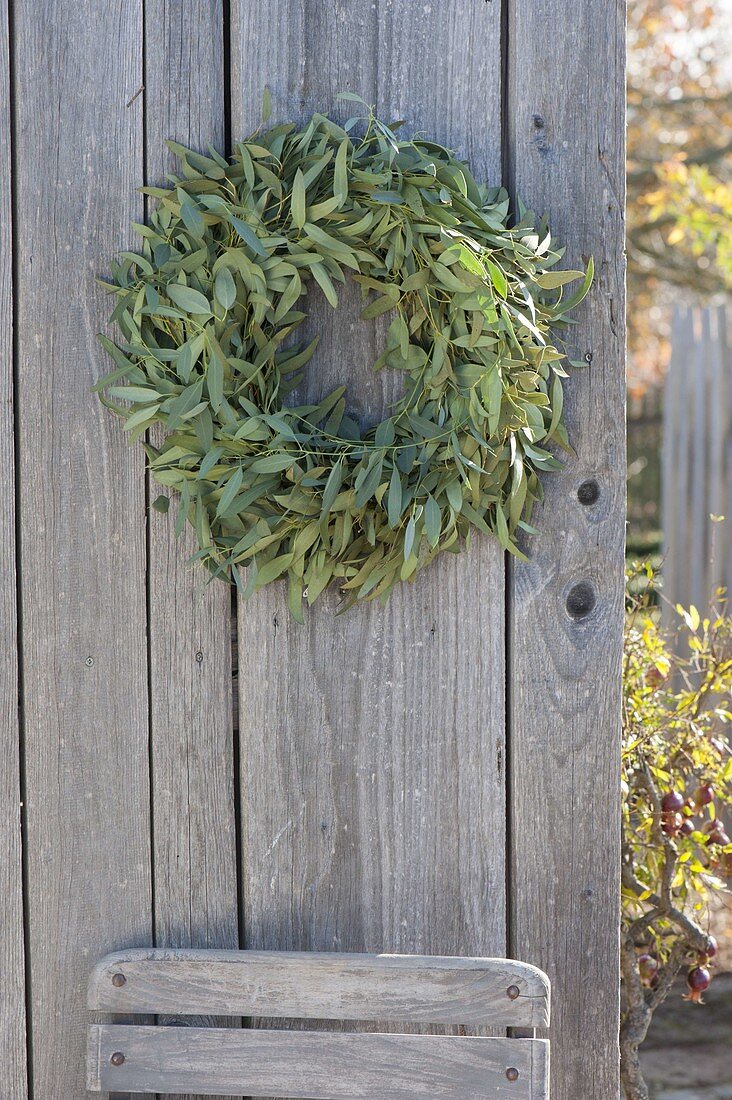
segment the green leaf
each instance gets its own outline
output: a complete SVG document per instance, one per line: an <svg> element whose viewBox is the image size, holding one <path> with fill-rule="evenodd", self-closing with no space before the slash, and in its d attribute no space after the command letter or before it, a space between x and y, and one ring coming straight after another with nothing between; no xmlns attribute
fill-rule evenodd
<svg viewBox="0 0 732 1100"><path fill-rule="evenodd" d="M181 309L193 315L211 315L210 303L202 293L181 284L173 282L167 285L166 292L170 299Z"/></svg>
<svg viewBox="0 0 732 1100"><path fill-rule="evenodd" d="M582 286L567 300L559 303L550 311L550 316L554 319L561 317L573 309L583 301L590 289L594 278L594 261L592 256L588 262L588 266Z"/></svg>
<svg viewBox="0 0 732 1100"><path fill-rule="evenodd" d="M243 470L240 465L234 472L228 480L218 503L215 514L217 518L224 516L237 495L242 484L243 478Z"/></svg>
<svg viewBox="0 0 732 1100"><path fill-rule="evenodd" d="M217 355L210 353L206 376L206 380L208 392L212 408L217 412L220 408L223 398L223 365Z"/></svg>
<svg viewBox="0 0 732 1100"><path fill-rule="evenodd" d="M441 531L441 524L442 520L440 506L431 494L427 499L424 508L425 533L430 546L434 549L438 544Z"/></svg>
<svg viewBox="0 0 732 1100"><path fill-rule="evenodd" d="M300 276L296 273L281 296L275 312L275 321L278 323L282 320L297 302L302 292L302 285Z"/></svg>
<svg viewBox="0 0 732 1100"><path fill-rule="evenodd" d="M302 605L303 595L303 583L302 578L294 576L291 574L289 578L288 599L288 609L295 621L304 626L304 617Z"/></svg>
<svg viewBox="0 0 732 1100"><path fill-rule="evenodd" d="M115 386L111 387L109 391L111 396L137 403L148 403L158 401L160 396L156 389L128 385L119 387Z"/></svg>
<svg viewBox="0 0 732 1100"><path fill-rule="evenodd" d="M296 460L296 456L292 454L286 454L280 453L264 456L257 459L252 463L250 469L255 472L262 473L272 473L282 471L292 466Z"/></svg>
<svg viewBox="0 0 732 1100"><path fill-rule="evenodd" d="M204 343L204 339L203 335L199 335L183 344L178 351L177 362L177 373L179 377L184 383L188 383L194 366L200 356Z"/></svg>
<svg viewBox="0 0 732 1100"><path fill-rule="evenodd" d="M303 174L300 168L297 168L293 182L291 198L291 218L293 223L297 228L302 229L306 221L306 193Z"/></svg>
<svg viewBox="0 0 732 1100"><path fill-rule="evenodd" d="M500 296L505 299L508 293L508 282L502 270L492 261L486 257L485 263L490 275L492 284Z"/></svg>
<svg viewBox="0 0 732 1100"><path fill-rule="evenodd" d="M257 579L257 588L261 588L280 577L290 566L292 559L292 554L286 554L280 557L276 557L259 568Z"/></svg>
<svg viewBox="0 0 732 1100"><path fill-rule="evenodd" d="M328 302L333 308L337 308L338 304L338 298L335 289L328 273L322 264L318 263L312 265L311 271L318 284L322 290Z"/></svg>
<svg viewBox="0 0 732 1100"><path fill-rule="evenodd" d="M500 543L504 549L508 550L510 546L510 540L508 531L508 527L505 515L499 502L496 506L496 533Z"/></svg>
<svg viewBox="0 0 732 1100"><path fill-rule="evenodd" d="M412 516L409 520L406 528L403 555L404 561L406 562L410 555L414 544L416 529L414 517Z"/></svg>
<svg viewBox="0 0 732 1100"><path fill-rule="evenodd" d="M383 464L383 456L377 451L372 455L363 477L359 485L357 478L357 485L355 497L355 507L358 509L362 508L371 498L380 484Z"/></svg>
<svg viewBox="0 0 732 1100"><path fill-rule="evenodd" d="M404 197L401 193L394 191L374 191L371 196L374 201L386 204L401 205L405 202Z"/></svg>
<svg viewBox="0 0 732 1100"><path fill-rule="evenodd" d="M549 271L537 276L535 280L538 285L544 289L553 289L580 278L584 278L586 272L580 271L567 270L565 271Z"/></svg>
<svg viewBox="0 0 732 1100"><path fill-rule="evenodd" d="M218 463L224 452L223 447L216 447L208 451L201 463L199 470L199 478L204 479L212 468Z"/></svg>
<svg viewBox="0 0 732 1100"><path fill-rule="evenodd" d="M158 403L153 405L146 405L131 414L127 419L124 425L124 431L131 431L151 421L155 417L160 407Z"/></svg>
<svg viewBox="0 0 732 1100"><path fill-rule="evenodd" d="M560 377L555 375L551 385L550 396L552 411L552 418L547 433L547 438L551 438L554 434L561 421L563 410L563 389Z"/></svg>
<svg viewBox="0 0 732 1100"><path fill-rule="evenodd" d="M403 494L401 480L399 472L396 466L393 467L387 498L387 512L389 525L392 529L396 529L400 522L402 510L402 502Z"/></svg>
<svg viewBox="0 0 732 1100"><path fill-rule="evenodd" d="M461 510L463 499L461 485L459 480L454 480L447 483L445 491L448 501L453 510L458 514Z"/></svg>
<svg viewBox="0 0 732 1100"><path fill-rule="evenodd" d="M164 495L159 495L152 503L152 507L161 514L165 514L168 512L170 504L170 500L168 496Z"/></svg>
<svg viewBox="0 0 732 1100"><path fill-rule="evenodd" d="M334 168L334 197L339 201L339 207L345 203L348 197L347 155L350 142L345 138L340 145L336 156Z"/></svg>
<svg viewBox="0 0 732 1100"><path fill-rule="evenodd" d="M344 463L342 459L335 463L330 472L323 493L321 515L326 516L330 511L340 489L342 483L344 470Z"/></svg>
<svg viewBox="0 0 732 1100"><path fill-rule="evenodd" d="M186 227L195 237L200 238L203 236L205 229L205 223L201 214L191 201L187 201L181 204L181 217Z"/></svg>
<svg viewBox="0 0 732 1100"><path fill-rule="evenodd" d="M234 215L230 215L229 219L238 234L256 255L265 258L269 255L259 238L250 226Z"/></svg>
<svg viewBox="0 0 732 1100"><path fill-rule="evenodd" d="M226 310L230 309L234 304L236 300L236 288L235 281L229 268L224 266L219 269L216 275L214 283L214 293L217 300Z"/></svg>

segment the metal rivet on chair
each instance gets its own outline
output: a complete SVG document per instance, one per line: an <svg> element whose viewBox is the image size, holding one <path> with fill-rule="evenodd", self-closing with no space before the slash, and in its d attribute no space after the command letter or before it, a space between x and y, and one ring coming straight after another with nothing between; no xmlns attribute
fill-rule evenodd
<svg viewBox="0 0 732 1100"><path fill-rule="evenodd" d="M518 998L520 994L520 990L518 986L514 985L510 985L506 991L508 998L513 1001Z"/></svg>
<svg viewBox="0 0 732 1100"><path fill-rule="evenodd" d="M113 1052L110 1058L110 1062L113 1066L118 1067L124 1064L125 1060L125 1057L123 1053L119 1051Z"/></svg>
<svg viewBox="0 0 732 1100"><path fill-rule="evenodd" d="M125 976L121 973L114 973L111 979L112 985L116 988L121 988L126 984L126 980Z"/></svg>
<svg viewBox="0 0 732 1100"><path fill-rule="evenodd" d="M519 1070L513 1067L509 1067L506 1071L506 1078L511 1082L515 1082L519 1077Z"/></svg>

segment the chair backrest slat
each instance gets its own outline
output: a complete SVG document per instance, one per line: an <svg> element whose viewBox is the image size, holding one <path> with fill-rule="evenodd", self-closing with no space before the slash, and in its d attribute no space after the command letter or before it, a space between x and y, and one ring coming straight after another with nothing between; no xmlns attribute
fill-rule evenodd
<svg viewBox="0 0 732 1100"><path fill-rule="evenodd" d="M549 1023L549 983L542 971L525 963L502 959L291 952L138 949L117 953L102 960L94 970L89 984L89 1007L107 1012L244 1016L454 1024L509 1027L544 1027Z"/></svg>
<svg viewBox="0 0 732 1100"><path fill-rule="evenodd" d="M314 1100L428 1100L547 1100L548 1043L544 1040L422 1035L328 1032L303 1032L125 1025L93 1025L90 1031L88 1088L93 1091L198 1095L307 1098Z"/></svg>

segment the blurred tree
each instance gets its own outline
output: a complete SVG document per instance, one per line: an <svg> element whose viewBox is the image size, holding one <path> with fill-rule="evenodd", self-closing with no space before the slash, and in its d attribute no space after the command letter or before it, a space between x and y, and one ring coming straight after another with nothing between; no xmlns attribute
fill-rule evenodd
<svg viewBox="0 0 732 1100"><path fill-rule="evenodd" d="M705 297L732 288L732 67L730 60L732 25L729 0L634 0L629 4L628 123L628 215L629 381L632 390L640 388L664 367L666 356L664 317L676 287Z"/></svg>

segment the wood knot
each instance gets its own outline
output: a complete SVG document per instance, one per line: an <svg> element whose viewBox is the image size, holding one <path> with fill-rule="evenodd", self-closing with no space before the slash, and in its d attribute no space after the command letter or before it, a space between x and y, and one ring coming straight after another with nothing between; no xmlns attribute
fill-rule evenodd
<svg viewBox="0 0 732 1100"><path fill-rule="evenodd" d="M591 505L597 502L600 496L600 486L595 478L590 478L581 483L577 491L577 496L578 500L582 505L587 506Z"/></svg>
<svg viewBox="0 0 732 1100"><path fill-rule="evenodd" d="M596 604L596 593L593 585L585 580L571 587L566 599L566 609L571 618L575 620L581 620L587 617L593 610Z"/></svg>

